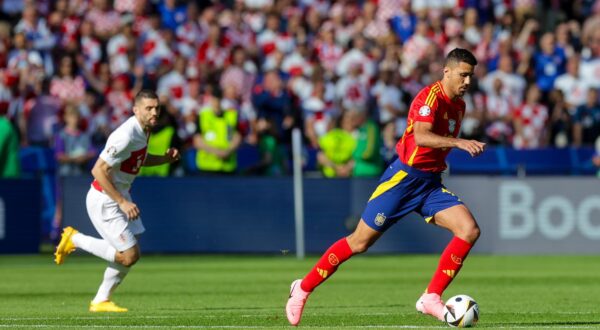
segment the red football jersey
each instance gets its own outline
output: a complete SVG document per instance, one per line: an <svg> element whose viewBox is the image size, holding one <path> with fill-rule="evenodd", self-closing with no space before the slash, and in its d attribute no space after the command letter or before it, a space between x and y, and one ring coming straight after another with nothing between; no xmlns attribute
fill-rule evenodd
<svg viewBox="0 0 600 330"><path fill-rule="evenodd" d="M459 133L461 124L465 110L465 103L461 98L454 101L450 100L443 89L441 82L439 81L422 89L416 96L411 104L407 121L407 127L403 136L398 142L396 146L396 150L400 160L404 163L417 169L429 172L442 172L446 167L445 160L451 148L436 148L418 147L415 142L413 129L414 123L418 121L432 123L433 125L432 132L438 135L446 137L457 137Z"/></svg>

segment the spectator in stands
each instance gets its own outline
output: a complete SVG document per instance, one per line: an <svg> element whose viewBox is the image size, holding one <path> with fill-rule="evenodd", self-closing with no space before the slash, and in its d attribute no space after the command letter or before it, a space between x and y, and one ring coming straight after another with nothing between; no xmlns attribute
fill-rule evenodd
<svg viewBox="0 0 600 330"><path fill-rule="evenodd" d="M237 111L234 109L224 109L221 105L221 99L215 95L205 107L201 109L198 118L198 129L197 133L194 137L194 146L197 150L196 161L196 165L201 172L208 173L231 174L237 170L237 151L242 141L242 137L239 131L239 120Z"/></svg>
<svg viewBox="0 0 600 330"><path fill-rule="evenodd" d="M27 2L24 8L22 18L14 28L14 33L23 33L28 41L30 41L33 49L40 51L48 51L55 45L55 41L44 17L39 16L35 2Z"/></svg>
<svg viewBox="0 0 600 330"><path fill-rule="evenodd" d="M352 176L354 164L353 154L357 146L357 139L353 136L354 126L353 111L345 111L340 118L337 126L329 131L319 139L320 150L317 155L317 160L324 176L328 178L346 178Z"/></svg>
<svg viewBox="0 0 600 330"><path fill-rule="evenodd" d="M566 105L569 110L573 112L580 106L585 104L589 87L581 78L579 73L580 65L580 59L578 55L572 55L567 61L565 73L557 77L554 83L554 88L560 90L565 99Z"/></svg>
<svg viewBox="0 0 600 330"><path fill-rule="evenodd" d="M540 88L536 84L532 84L527 89L525 102L514 110L513 117L513 125L514 129L513 146L516 149L529 149L545 147L548 143L548 120L549 116L547 107L540 103L542 97Z"/></svg>
<svg viewBox="0 0 600 330"><path fill-rule="evenodd" d="M83 78L76 74L76 69L75 62L72 56L68 55L60 57L58 72L59 74L52 79L50 87L50 94L56 97L64 104L77 104L83 101L85 86Z"/></svg>
<svg viewBox="0 0 600 330"><path fill-rule="evenodd" d="M78 108L74 105L70 104L65 107L63 116L64 126L57 134L54 143L54 151L56 159L58 163L58 177L56 183L57 192L55 212L51 234L51 238L58 238L59 229L62 227L62 197L61 195L62 177L71 176L78 176L84 174L89 170L88 166L90 162L96 155L96 150L94 149L90 135L81 129L81 117Z"/></svg>
<svg viewBox="0 0 600 330"><path fill-rule="evenodd" d="M63 116L64 126L58 133L54 142L54 151L59 165L58 172L58 176L77 176L87 172L88 170L89 161L95 156L95 152L90 135L81 129L81 116L78 109L75 105L66 105Z"/></svg>
<svg viewBox="0 0 600 330"><path fill-rule="evenodd" d="M262 84L255 86L253 94L253 105L257 112L257 125L263 128L270 126L275 134L278 143L289 144L290 138L290 133L291 129L294 124L294 115L292 107L291 96L284 87L283 82L277 71L268 71L264 76ZM257 129L257 133L261 133L261 129Z"/></svg>
<svg viewBox="0 0 600 330"><path fill-rule="evenodd" d="M170 30L175 31L177 27L182 24L186 21L186 7L179 4L177 0L161 0L158 5L158 10L161 16L162 27L166 28Z"/></svg>
<svg viewBox="0 0 600 330"><path fill-rule="evenodd" d="M22 117L24 125L20 127L22 130L22 145L26 145L44 147L49 148L58 127L58 114L62 107L62 103L60 99L54 96L49 93L49 84L48 80L44 80L41 90L41 93L34 98L28 101L24 107Z"/></svg>
<svg viewBox="0 0 600 330"><path fill-rule="evenodd" d="M559 89L555 89L550 92L549 99L549 103L551 107L549 110L550 114L550 143L559 148L567 147L571 143L572 133L572 119L570 113L569 106L568 106L563 93Z"/></svg>
<svg viewBox="0 0 600 330"><path fill-rule="evenodd" d="M381 135L379 125L374 121L368 117L367 112L354 109L350 109L347 113L351 118L354 129L356 133L356 148L354 149L353 156L352 177L378 177L381 173L384 166L381 154Z"/></svg>
<svg viewBox="0 0 600 330"><path fill-rule="evenodd" d="M598 100L598 90L594 88L588 89L588 91L586 104L578 107L573 117L573 143L575 146L588 145L594 145L597 139L600 135L600 104Z"/></svg>
<svg viewBox="0 0 600 330"><path fill-rule="evenodd" d="M8 119L5 115L5 113L0 113L0 178L18 178L20 175L19 142L18 134L12 123Z"/></svg>
<svg viewBox="0 0 600 330"><path fill-rule="evenodd" d="M566 56L564 50L561 48L556 46L555 37L551 31L543 34L540 41L540 49L534 55L536 82L540 90L543 94L542 99L547 100L547 96L549 92L553 87L556 78L565 72Z"/></svg>
<svg viewBox="0 0 600 330"><path fill-rule="evenodd" d="M499 78L495 78L493 82L493 89L488 91L486 101L486 129L485 127L486 140L492 144L506 144L511 143L513 133L511 124L512 118L511 116L513 107L512 105L510 92L504 88L503 80Z"/></svg>
<svg viewBox="0 0 600 330"><path fill-rule="evenodd" d="M370 93L374 99L375 104L378 115L378 122L383 133L383 144L386 151L389 155L389 160L395 153L395 147L398 137L402 136L406 127L408 108L404 101L404 95L397 82L399 79L397 70L384 70L380 69L378 79L372 88Z"/></svg>
<svg viewBox="0 0 600 330"><path fill-rule="evenodd" d="M94 0L90 2L90 8L84 19L90 22L94 30L94 34L101 40L106 41L116 34L120 26L121 20L119 13L114 10L108 0Z"/></svg>
<svg viewBox="0 0 600 330"><path fill-rule="evenodd" d="M590 88L600 88L600 79L598 79L597 73L600 69L600 20L595 20L597 24L594 29L587 33L588 36L583 38L584 48L581 52L582 58L579 69L580 76L584 83ZM600 15L596 15L597 18Z"/></svg>
<svg viewBox="0 0 600 330"><path fill-rule="evenodd" d="M484 92L488 94L497 94L499 93L507 97L510 97L509 103L510 107L515 107L521 104L526 86L526 82L524 78L514 72L514 66L512 58L507 53L499 56L499 65L498 69L490 72L481 80L481 87ZM498 86L497 78L500 80L500 90L497 90Z"/></svg>

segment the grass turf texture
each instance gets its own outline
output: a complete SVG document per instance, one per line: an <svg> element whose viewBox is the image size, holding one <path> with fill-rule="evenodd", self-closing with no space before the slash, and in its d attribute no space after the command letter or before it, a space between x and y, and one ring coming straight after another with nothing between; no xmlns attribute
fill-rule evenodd
<svg viewBox="0 0 600 330"><path fill-rule="evenodd" d="M62 267L54 265L50 255L38 256L0 256L0 328L58 329L91 327L98 328L258 328L289 328L284 312L291 280L304 276L316 260L315 256L300 262L291 256L143 256L113 297L116 302L130 309L126 314L94 314L87 312L87 306L101 280L105 263L94 257L78 255L70 256ZM469 258L456 282L446 291L444 298L463 293L473 296L480 305L481 318L477 328L600 328L600 311L598 307L600 264L595 256L527 257L474 255ZM414 305L430 278L438 257L433 255L402 255L376 256L367 254L354 258L342 266L339 272L310 297L300 327L336 329L345 328L446 328L445 324L417 313Z"/></svg>

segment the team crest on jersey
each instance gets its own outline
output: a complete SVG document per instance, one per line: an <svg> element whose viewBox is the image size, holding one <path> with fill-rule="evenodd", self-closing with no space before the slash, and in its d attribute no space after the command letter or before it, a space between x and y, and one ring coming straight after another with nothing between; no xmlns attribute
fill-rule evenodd
<svg viewBox="0 0 600 330"><path fill-rule="evenodd" d="M381 226L383 225L386 219L386 216L382 213L378 213L375 218L375 220L374 220L376 225Z"/></svg>
<svg viewBox="0 0 600 330"><path fill-rule="evenodd" d="M422 116L429 116L431 114L431 110L429 106L425 105L423 105L418 111L419 115Z"/></svg>
<svg viewBox="0 0 600 330"><path fill-rule="evenodd" d="M449 132L453 133L456 127L456 120L452 119L451 118L448 122L449 128Z"/></svg>

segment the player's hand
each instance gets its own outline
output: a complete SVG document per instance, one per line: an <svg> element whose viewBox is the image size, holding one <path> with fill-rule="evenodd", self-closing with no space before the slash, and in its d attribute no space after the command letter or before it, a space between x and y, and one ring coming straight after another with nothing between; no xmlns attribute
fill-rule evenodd
<svg viewBox="0 0 600 330"><path fill-rule="evenodd" d="M485 150L486 145L485 143L474 140L468 140L460 139L457 146L458 148L468 152L472 157L478 156L479 155Z"/></svg>
<svg viewBox="0 0 600 330"><path fill-rule="evenodd" d="M137 219L140 215L140 211L135 203L132 202L127 200L125 200L119 204L119 208L125 213L128 219L128 220L132 221Z"/></svg>
<svg viewBox="0 0 600 330"><path fill-rule="evenodd" d="M174 148L170 148L166 151L165 155L170 163L177 161L180 159L180 153L178 149Z"/></svg>

